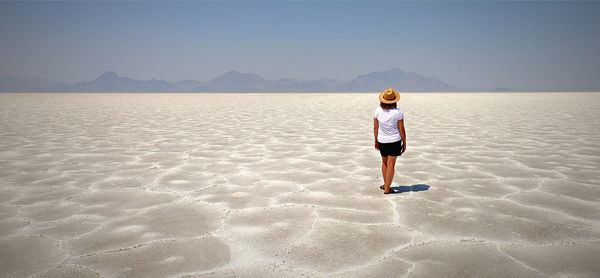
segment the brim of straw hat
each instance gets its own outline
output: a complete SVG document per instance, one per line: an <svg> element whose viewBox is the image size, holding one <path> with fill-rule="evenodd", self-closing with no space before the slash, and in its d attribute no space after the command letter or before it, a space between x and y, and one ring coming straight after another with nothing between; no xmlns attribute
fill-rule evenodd
<svg viewBox="0 0 600 278"><path fill-rule="evenodd" d="M384 95L386 91L381 92L379 96L380 103L381 102L386 104L390 104L398 102L400 98L400 94L397 91L393 90L392 90L394 94L394 99L390 100L385 99L384 96Z"/></svg>

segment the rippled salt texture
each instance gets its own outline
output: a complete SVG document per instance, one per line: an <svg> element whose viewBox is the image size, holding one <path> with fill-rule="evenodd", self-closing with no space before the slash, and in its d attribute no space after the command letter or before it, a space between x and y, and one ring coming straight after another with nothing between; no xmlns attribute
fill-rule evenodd
<svg viewBox="0 0 600 278"><path fill-rule="evenodd" d="M372 147L372 114L377 105L377 94L0 94L0 277L180 277L293 277L297 276L372 277L596 277L600 271L600 94L586 93L403 94L399 106L405 113L409 150L398 160L393 187L405 192L392 195L381 194L380 156Z"/></svg>

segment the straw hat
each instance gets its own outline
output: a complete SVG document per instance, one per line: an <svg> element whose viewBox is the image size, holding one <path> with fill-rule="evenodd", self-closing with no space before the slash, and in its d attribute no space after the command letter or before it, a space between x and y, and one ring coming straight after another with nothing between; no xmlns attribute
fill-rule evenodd
<svg viewBox="0 0 600 278"><path fill-rule="evenodd" d="M379 98L379 99L382 103L389 104L395 103L399 101L400 97L400 94L396 91L390 88L387 89L380 93Z"/></svg>

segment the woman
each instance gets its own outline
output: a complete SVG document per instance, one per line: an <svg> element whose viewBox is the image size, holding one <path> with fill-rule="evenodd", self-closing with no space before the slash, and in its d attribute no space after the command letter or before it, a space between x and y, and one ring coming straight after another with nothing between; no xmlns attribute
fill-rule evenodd
<svg viewBox="0 0 600 278"><path fill-rule="evenodd" d="M390 187L393 179L396 159L399 156L406 150L406 137L403 120L404 119L402 111L399 110L396 103L399 101L400 97L399 93L389 87L379 95L380 107L375 110L374 117L374 127L375 149L379 150L382 157L382 173L384 184L379 187L384 190L384 194L395 193Z"/></svg>

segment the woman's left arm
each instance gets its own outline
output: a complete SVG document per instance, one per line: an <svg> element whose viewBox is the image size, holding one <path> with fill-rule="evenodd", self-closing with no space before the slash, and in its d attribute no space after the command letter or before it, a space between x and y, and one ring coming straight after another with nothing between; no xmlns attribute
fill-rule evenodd
<svg viewBox="0 0 600 278"><path fill-rule="evenodd" d="M406 136L403 119L399 120L398 121L398 129L400 133L403 143L403 153L406 149Z"/></svg>

